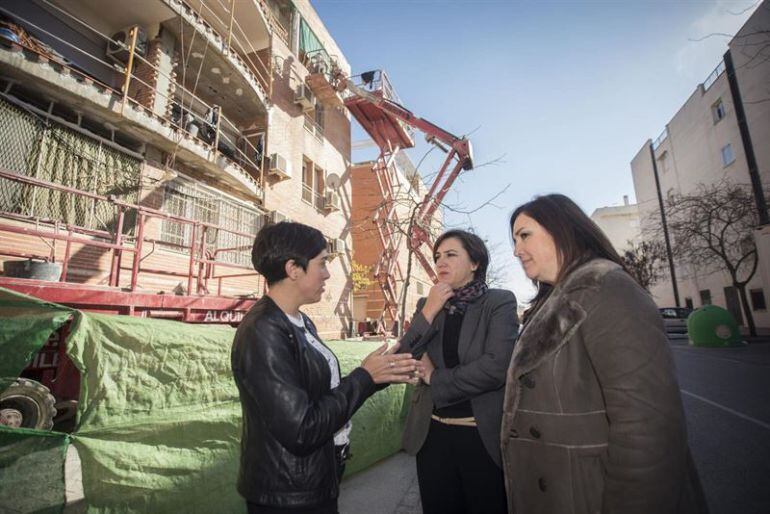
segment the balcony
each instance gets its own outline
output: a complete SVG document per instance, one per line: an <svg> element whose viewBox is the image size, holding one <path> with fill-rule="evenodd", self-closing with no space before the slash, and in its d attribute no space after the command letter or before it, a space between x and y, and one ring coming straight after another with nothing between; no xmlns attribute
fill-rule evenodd
<svg viewBox="0 0 770 514"><path fill-rule="evenodd" d="M195 44L188 45L189 59L183 64L173 59L174 51L168 52L168 43L174 41L173 31L161 28L174 23L170 21L161 22L158 38L147 39L141 27L116 33L117 39L110 38L81 19L44 1L53 11L22 14L0 7L0 12L13 18L12 28L0 37L0 74L6 83L5 95L44 97L50 105L61 104L78 113L76 118L89 117L167 152L173 160L180 160L204 174L226 183L231 189L254 200L262 199L262 153L267 118L264 104L255 101L257 97L250 95L243 74L223 74L229 69L221 57L204 49L196 60ZM175 15L159 2L153 2L154 11L148 8L143 17L134 18L134 23ZM68 24L45 18L53 12L67 18ZM194 38L189 26L185 37ZM183 24L182 18L176 17L176 25ZM123 17L114 23L128 22Z"/></svg>
<svg viewBox="0 0 770 514"><path fill-rule="evenodd" d="M243 300L227 301L223 298L248 295L263 288L263 282L250 265L250 251L254 235L265 222L261 212L219 197L192 197L185 191L175 199L166 194L163 211L132 202L136 195L103 195L53 183L0 167L0 236L15 242L0 249L0 262L10 258L35 260L59 264L61 272L57 282L45 282L26 278L0 277L0 285L55 301L77 304L91 310L157 317L176 317L194 322L212 321L204 316L207 310L220 308L239 310ZM201 207L207 207L206 215L201 216ZM130 305L128 312L119 310Z"/></svg>
<svg viewBox="0 0 770 514"><path fill-rule="evenodd" d="M219 68L223 77L230 75L241 75L246 79L247 87L254 91L262 104L268 103L271 92L271 76L270 43L271 25L262 2L254 0L240 0L236 2L223 0L163 0L174 12L179 17L162 23L164 28L172 33L182 44L191 60L183 57L183 65L192 66L188 71L195 76L200 63L194 61L208 55L216 61L206 65L210 69ZM209 87L213 90L222 89L222 82L212 85L203 84L202 87ZM246 89L241 85L225 83L234 91ZM186 25L179 23L179 18L183 19L189 27L194 29L185 31ZM232 68L238 73L230 73L227 68ZM244 103L250 99L245 96Z"/></svg>
<svg viewBox="0 0 770 514"><path fill-rule="evenodd" d="M325 104L337 107L341 107L343 103L341 98L334 86L338 77L341 73L336 60L326 52L326 50L321 48L307 53L301 52L300 60L308 70L309 74L306 77L306 82L318 99Z"/></svg>

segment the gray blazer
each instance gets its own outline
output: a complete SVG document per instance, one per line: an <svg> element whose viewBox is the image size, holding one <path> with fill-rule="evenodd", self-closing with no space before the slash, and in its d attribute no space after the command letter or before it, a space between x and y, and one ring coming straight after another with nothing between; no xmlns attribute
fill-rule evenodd
<svg viewBox="0 0 770 514"><path fill-rule="evenodd" d="M461 327L458 345L460 365L449 369L445 367L443 355L443 333L445 310L441 311L430 325L421 312L426 299L420 299L409 330L402 338L400 352L411 352L417 359L427 352L436 368L432 375L430 387L422 383L414 389L403 437L402 444L407 453L414 455L419 451L426 439L434 406L440 408L470 399L482 442L495 462L501 466L500 435L505 379L518 331L518 321L515 295L508 290L490 289L483 297L468 306Z"/></svg>

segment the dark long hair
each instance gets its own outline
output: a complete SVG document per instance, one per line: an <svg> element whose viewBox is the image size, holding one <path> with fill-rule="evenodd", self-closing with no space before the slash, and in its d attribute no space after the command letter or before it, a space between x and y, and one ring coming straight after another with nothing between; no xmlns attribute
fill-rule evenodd
<svg viewBox="0 0 770 514"><path fill-rule="evenodd" d="M603 258L614 262L625 268L623 261L604 233L580 208L574 201L562 194L551 194L538 197L518 207L511 216L510 221L511 232L518 216L524 214L533 219L545 229L554 240L559 260L559 270L556 283L564 279L577 267L595 258ZM524 315L525 322L540 306L550 293L554 286L533 280L537 290L532 306Z"/></svg>

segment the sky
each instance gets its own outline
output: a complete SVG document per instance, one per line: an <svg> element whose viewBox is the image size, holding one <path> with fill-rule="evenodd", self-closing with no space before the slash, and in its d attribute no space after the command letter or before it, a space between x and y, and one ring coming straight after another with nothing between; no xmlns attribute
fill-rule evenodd
<svg viewBox="0 0 770 514"><path fill-rule="evenodd" d="M372 69L385 69L406 108L457 135L470 134L477 168L460 177L446 198L445 221L447 227L469 228L487 240L492 250L492 264L504 277L502 286L513 290L521 302L527 302L535 293L512 254L508 219L513 209L537 195L558 192L573 198L589 216L596 208L622 204L624 195L635 201L630 161L649 139L655 139L680 107L720 62L730 38L715 33L734 34L759 4L756 0L476 1L425 0L395 1L352 0L316 0L312 3L356 74ZM432 176L440 165L440 152L432 152L419 168L423 176ZM408 154L417 163L430 147L422 142ZM364 131L354 125L353 140L366 138ZM353 153L353 161L372 157Z"/></svg>

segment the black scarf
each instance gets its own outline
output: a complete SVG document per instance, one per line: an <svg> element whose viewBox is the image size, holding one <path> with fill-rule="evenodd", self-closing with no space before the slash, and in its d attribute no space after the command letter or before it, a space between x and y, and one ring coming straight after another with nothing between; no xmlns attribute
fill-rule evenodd
<svg viewBox="0 0 770 514"><path fill-rule="evenodd" d="M488 289L487 284L481 280L474 280L464 286L453 290L454 294L443 306L450 314L460 313L458 314L464 314L468 306L486 293Z"/></svg>

